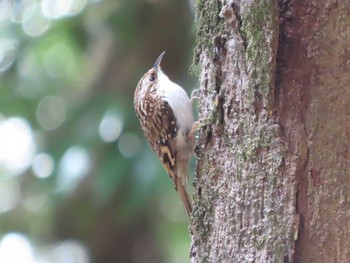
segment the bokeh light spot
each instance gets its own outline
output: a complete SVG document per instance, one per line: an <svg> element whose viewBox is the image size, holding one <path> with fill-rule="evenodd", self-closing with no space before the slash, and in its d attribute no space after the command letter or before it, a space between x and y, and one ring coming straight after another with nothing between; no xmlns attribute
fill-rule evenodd
<svg viewBox="0 0 350 263"><path fill-rule="evenodd" d="M33 161L32 168L35 175L39 178L46 178L50 176L53 172L54 168L54 161L50 154L42 153L37 155L36 155Z"/></svg>
<svg viewBox="0 0 350 263"><path fill-rule="evenodd" d="M46 130L52 130L56 129L64 122L66 114L65 110L65 106L63 101L61 98L54 96L47 96L41 100L38 106L36 114L37 119L41 126Z"/></svg>
<svg viewBox="0 0 350 263"><path fill-rule="evenodd" d="M87 4L87 1L85 0L70 0L71 3L70 8L68 14L68 15L73 16L78 14L83 11L83 10Z"/></svg>
<svg viewBox="0 0 350 263"><path fill-rule="evenodd" d="M87 263L89 262L89 258L87 250L81 243L73 240L69 240L62 242L57 246L54 248L53 253L53 261L59 263L65 263L69 262L76 263Z"/></svg>
<svg viewBox="0 0 350 263"><path fill-rule="evenodd" d="M42 213L43 210L46 209L45 205L47 204L47 200L48 200L47 196L45 194L35 193L34 193L29 196L26 197L22 202L23 207L32 212L39 213L39 214Z"/></svg>
<svg viewBox="0 0 350 263"><path fill-rule="evenodd" d="M10 172L15 175L19 174L25 171L31 163L35 152L35 146L32 131L27 121L21 118L17 117L14 117L1 121L0 122L0 163Z"/></svg>
<svg viewBox="0 0 350 263"><path fill-rule="evenodd" d="M33 78L37 73L37 63L36 58L34 52L30 51L26 50L23 50L21 55L19 56L18 61L18 71L21 77L28 79Z"/></svg>
<svg viewBox="0 0 350 263"><path fill-rule="evenodd" d="M71 50L66 44L61 43L53 45L53 46L48 50L44 61L44 65L46 70L51 77L59 78L60 77L66 77L74 71L75 67L75 62L73 54Z"/></svg>
<svg viewBox="0 0 350 263"><path fill-rule="evenodd" d="M20 197L20 190L17 181L12 178L2 178L4 179L0 179L0 213L6 212L14 208L18 202Z"/></svg>
<svg viewBox="0 0 350 263"><path fill-rule="evenodd" d="M44 16L50 19L57 19L66 16L71 16L75 15L79 13L83 10L87 3L86 0L59 0L61 1L53 0L43 0L41 4L41 9Z"/></svg>
<svg viewBox="0 0 350 263"><path fill-rule="evenodd" d="M1 239L0 246L0 263L34 263L32 247L28 239L25 235L17 233L8 233Z"/></svg>
<svg viewBox="0 0 350 263"><path fill-rule="evenodd" d="M16 41L10 39L2 38L0 40L0 72L4 72L5 71L11 66L14 61L16 57L17 51L17 47L18 45ZM1 9L1 4L0 7Z"/></svg>
<svg viewBox="0 0 350 263"><path fill-rule="evenodd" d="M7 0L1 0L0 3L0 22L5 20L11 17L13 9L13 1Z"/></svg>
<svg viewBox="0 0 350 263"><path fill-rule="evenodd" d="M23 17L22 24L22 28L25 33L29 36L34 37L38 36L46 32L48 29L50 25L49 20L42 15L39 4L38 3L34 3L28 7L25 11Z"/></svg>
<svg viewBox="0 0 350 263"><path fill-rule="evenodd" d="M58 178L57 187L59 191L66 191L68 192L74 189L79 182L86 176L90 169L90 157L86 149L80 146L72 146L65 152L59 164L58 171Z"/></svg>
<svg viewBox="0 0 350 263"><path fill-rule="evenodd" d="M141 149L141 143L140 138L136 135L132 133L124 133L119 139L118 147L121 154L128 158L134 157Z"/></svg>
<svg viewBox="0 0 350 263"><path fill-rule="evenodd" d="M121 116L117 112L113 112L109 111L104 116L99 126L99 134L102 140L109 143L115 141L120 135L122 131L123 127L123 121Z"/></svg>
<svg viewBox="0 0 350 263"><path fill-rule="evenodd" d="M42 0L41 5L41 9L44 16L48 18L53 18L53 19L62 17L68 13L70 6L70 2L72 1L62 0L59 1L55 0Z"/></svg>
<svg viewBox="0 0 350 263"><path fill-rule="evenodd" d="M9 1L11 1L15 4L13 7L13 13L12 11L11 21L17 23L22 24L24 17L24 15L28 9L29 8L38 1L34 0L21 0L20 2L18 1L16 2L12 0Z"/></svg>

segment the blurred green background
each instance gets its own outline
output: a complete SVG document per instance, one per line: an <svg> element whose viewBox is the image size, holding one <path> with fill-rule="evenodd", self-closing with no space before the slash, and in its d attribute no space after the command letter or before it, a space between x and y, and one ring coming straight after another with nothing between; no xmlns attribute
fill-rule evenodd
<svg viewBox="0 0 350 263"><path fill-rule="evenodd" d="M161 66L171 79L183 86L190 93L197 85L195 77L188 74L192 60L195 34L193 1L184 0L0 0L0 263L49 263L124 262L188 262L190 240L186 215L169 178L145 140L133 109L133 94L138 81L151 66L162 51L167 51Z"/></svg>

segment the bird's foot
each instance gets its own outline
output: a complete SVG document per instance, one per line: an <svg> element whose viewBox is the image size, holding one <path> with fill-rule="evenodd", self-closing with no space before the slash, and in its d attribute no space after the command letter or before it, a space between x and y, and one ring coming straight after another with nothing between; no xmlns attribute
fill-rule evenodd
<svg viewBox="0 0 350 263"><path fill-rule="evenodd" d="M198 100L199 98L199 90L200 92L199 88L194 90L193 90L191 94L190 99L191 104L193 104L194 100Z"/></svg>

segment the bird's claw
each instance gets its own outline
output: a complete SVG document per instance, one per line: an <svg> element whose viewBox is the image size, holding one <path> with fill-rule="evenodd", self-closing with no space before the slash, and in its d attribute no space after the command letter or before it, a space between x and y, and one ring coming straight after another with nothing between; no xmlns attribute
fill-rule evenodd
<svg viewBox="0 0 350 263"><path fill-rule="evenodd" d="M200 119L199 121L195 121L192 126L192 128L189 134L187 135L190 136L194 136L194 133L200 129L202 128L202 123L201 125Z"/></svg>
<svg viewBox="0 0 350 263"><path fill-rule="evenodd" d="M192 91L190 98L190 101L193 105L194 100L198 100L199 98L199 89L196 89Z"/></svg>

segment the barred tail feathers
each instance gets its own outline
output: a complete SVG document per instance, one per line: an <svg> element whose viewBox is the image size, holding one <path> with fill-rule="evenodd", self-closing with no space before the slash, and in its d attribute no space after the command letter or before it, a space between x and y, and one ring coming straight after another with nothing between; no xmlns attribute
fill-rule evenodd
<svg viewBox="0 0 350 263"><path fill-rule="evenodd" d="M179 178L177 178L176 183L176 189L179 194L180 197L182 202L183 203L187 213L188 217L189 219L192 211L192 203L185 186L181 181L183 181Z"/></svg>
<svg viewBox="0 0 350 263"><path fill-rule="evenodd" d="M174 184L175 189L178 193L185 208L189 219L190 219L190 215L192 211L192 204L191 199L188 194L186 187L188 179L187 170L188 165L189 164L185 163L187 165L180 165L183 163L179 162L176 171L172 170L174 169L170 169L170 165L166 162L162 162L163 165L168 174L172 180Z"/></svg>

